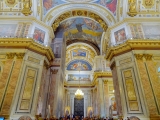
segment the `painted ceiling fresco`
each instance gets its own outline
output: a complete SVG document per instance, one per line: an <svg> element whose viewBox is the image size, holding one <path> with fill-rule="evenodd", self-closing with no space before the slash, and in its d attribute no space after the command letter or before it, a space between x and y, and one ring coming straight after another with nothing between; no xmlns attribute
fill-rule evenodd
<svg viewBox="0 0 160 120"><path fill-rule="evenodd" d="M74 60L70 62L67 67L67 70L76 71L91 71L92 69L92 67L87 61L83 60Z"/></svg>
<svg viewBox="0 0 160 120"><path fill-rule="evenodd" d="M57 39L58 38L63 38L67 41L68 40L73 40L77 39L82 40L89 40L87 41L91 42L97 46L101 47L100 46L101 42L101 36L103 31L101 27L98 22L95 21L91 19L83 17L75 17L77 18L73 18L63 21L60 25L55 33Z"/></svg>
<svg viewBox="0 0 160 120"><path fill-rule="evenodd" d="M44 15L52 8L56 6L70 2L79 2L77 3L84 2L92 2L96 4L98 4L105 7L107 9L112 13L114 14L112 15L116 15L116 12L117 0L43 0L43 13Z"/></svg>

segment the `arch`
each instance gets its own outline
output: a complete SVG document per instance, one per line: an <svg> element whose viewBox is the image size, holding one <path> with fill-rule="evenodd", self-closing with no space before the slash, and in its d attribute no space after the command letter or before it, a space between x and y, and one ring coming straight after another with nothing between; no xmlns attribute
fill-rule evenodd
<svg viewBox="0 0 160 120"><path fill-rule="evenodd" d="M104 23L108 25L109 26L114 25L116 22L116 20L112 13L104 7L93 3L88 3L90 4L68 4L57 6L53 8L46 14L43 20L47 25L51 26L54 21L60 16L63 14L67 14L72 12L73 11L77 10L78 11L87 11L93 13L98 16L100 17L100 19L104 21ZM71 17L73 16L69 16L67 18ZM89 16L89 17L93 18L90 16ZM80 16L82 15L77 15Z"/></svg>
<svg viewBox="0 0 160 120"><path fill-rule="evenodd" d="M97 55L100 55L100 48L99 50L98 46L91 42L87 40L83 40L75 39L74 40L70 40L66 41L67 46L68 46L74 43L79 43L80 42L85 43L89 45L94 48L95 52L96 50Z"/></svg>

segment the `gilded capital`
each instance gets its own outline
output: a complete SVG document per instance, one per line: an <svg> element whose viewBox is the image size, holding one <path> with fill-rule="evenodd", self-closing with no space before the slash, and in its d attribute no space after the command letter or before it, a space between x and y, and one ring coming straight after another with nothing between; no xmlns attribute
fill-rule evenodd
<svg viewBox="0 0 160 120"><path fill-rule="evenodd" d="M137 60L143 60L143 54L134 54Z"/></svg>
<svg viewBox="0 0 160 120"><path fill-rule="evenodd" d="M26 53L16 53L17 59L23 59L23 58L25 54Z"/></svg>
<svg viewBox="0 0 160 120"><path fill-rule="evenodd" d="M108 80L103 80L104 84L107 84L108 82Z"/></svg>
<svg viewBox="0 0 160 120"><path fill-rule="evenodd" d="M154 55L151 54L145 54L143 55L146 60L152 60L152 56Z"/></svg>
<svg viewBox="0 0 160 120"><path fill-rule="evenodd" d="M16 55L16 53L8 53L6 54L7 58L8 59L13 59Z"/></svg>
<svg viewBox="0 0 160 120"><path fill-rule="evenodd" d="M51 73L53 74L57 74L58 70L59 69L57 69L52 70L51 68Z"/></svg>

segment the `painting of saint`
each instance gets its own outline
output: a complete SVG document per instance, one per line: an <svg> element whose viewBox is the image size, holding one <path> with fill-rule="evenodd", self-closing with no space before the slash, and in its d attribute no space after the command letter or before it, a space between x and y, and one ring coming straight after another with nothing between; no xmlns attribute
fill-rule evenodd
<svg viewBox="0 0 160 120"><path fill-rule="evenodd" d="M35 28L34 32L33 39L38 41L42 43L44 43L45 33L44 31L38 28Z"/></svg>
<svg viewBox="0 0 160 120"><path fill-rule="evenodd" d="M115 32L114 31L114 35L116 43L120 42L124 42L122 41L126 40L126 36L125 29L123 28L119 30Z"/></svg>

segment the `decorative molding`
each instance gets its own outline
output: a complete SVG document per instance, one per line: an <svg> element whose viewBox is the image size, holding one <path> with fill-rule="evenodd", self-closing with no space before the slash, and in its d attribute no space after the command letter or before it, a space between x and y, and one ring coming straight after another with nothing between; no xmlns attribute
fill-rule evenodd
<svg viewBox="0 0 160 120"><path fill-rule="evenodd" d="M6 57L6 55L4 54L0 54L0 59L5 59Z"/></svg>
<svg viewBox="0 0 160 120"><path fill-rule="evenodd" d="M155 0L143 0L142 5L147 9L148 9L152 8L155 4Z"/></svg>
<svg viewBox="0 0 160 120"><path fill-rule="evenodd" d="M17 4L18 0L5 0L6 5L9 7L13 7Z"/></svg>
<svg viewBox="0 0 160 120"><path fill-rule="evenodd" d="M13 59L16 55L16 53L8 53L6 54L7 58L8 59Z"/></svg>
<svg viewBox="0 0 160 120"><path fill-rule="evenodd" d="M11 52L6 54L8 60L9 59L13 59L16 55L17 59L19 59L23 59L23 58L25 54L26 53L21 53Z"/></svg>
<svg viewBox="0 0 160 120"><path fill-rule="evenodd" d="M25 54L26 53L16 53L17 59L23 59L23 58Z"/></svg>
<svg viewBox="0 0 160 120"><path fill-rule="evenodd" d="M160 60L160 56L153 56L153 59L156 60Z"/></svg>
<svg viewBox="0 0 160 120"><path fill-rule="evenodd" d="M103 80L103 83L106 84L108 83L108 80Z"/></svg>
<svg viewBox="0 0 160 120"><path fill-rule="evenodd" d="M132 61L132 58L130 57L119 61L120 66L122 64L128 63Z"/></svg>
<svg viewBox="0 0 160 120"><path fill-rule="evenodd" d="M21 38L0 38L0 48L7 49L5 48L9 48L22 49L22 48L31 50L32 51L47 57L48 60L50 61L54 59L54 55L50 47L46 47L40 44L35 42L33 39ZM11 54L7 54L8 59L12 59L15 55L18 57L22 57L23 55L24 54L9 53Z"/></svg>
<svg viewBox="0 0 160 120"><path fill-rule="evenodd" d="M80 4L81 3L77 4L63 4L55 7L46 14L44 20L45 23L49 23L50 25L54 22L57 17L66 12L70 12L78 9L78 10L82 10L91 11L94 13L98 14L105 22L106 23L108 23L108 26L110 24L114 25L112 24L116 23L116 20L113 14L108 10L104 7L102 7L99 5L94 3L82 4L84 3ZM112 22L108 21L105 16L110 16L110 17L112 20ZM49 19L51 20L49 22L48 19L50 16L51 15L54 17Z"/></svg>
<svg viewBox="0 0 160 120"><path fill-rule="evenodd" d="M91 48L94 48L98 56L99 54L100 56L100 50L98 46L87 40L73 39L75 40L67 40L66 42L67 46L72 45L70 44L81 42L89 45L93 47Z"/></svg>
<svg viewBox="0 0 160 120"><path fill-rule="evenodd" d="M106 59L109 60L110 60L114 57L128 52L134 50L160 50L160 41L156 40L147 40L137 39L135 40L129 40L122 44L114 47L110 47L107 52L106 55Z"/></svg>
<svg viewBox="0 0 160 120"><path fill-rule="evenodd" d="M103 77L107 78L107 77L111 78L112 77L112 73L110 72L94 72L92 85L95 85L97 80L97 78L103 78Z"/></svg>
<svg viewBox="0 0 160 120"><path fill-rule="evenodd" d="M87 54L86 57L83 58L83 60L85 60L92 64L93 66L93 62L94 58L98 53L97 54L95 49L95 52L93 48L92 50L92 47L89 46L84 44L85 45L73 44L75 45L67 46L66 57L66 65L72 60L81 58L82 59L81 57L77 56L78 57L73 57L72 55L72 51L76 49L78 49L85 50Z"/></svg>
<svg viewBox="0 0 160 120"><path fill-rule="evenodd" d="M53 31L57 31L56 30L61 22L68 18L78 16L76 17L81 16L88 17L93 19L98 22L104 31L106 31L108 27L108 26L104 21L99 15L92 12L91 12L84 10L74 10L72 11L68 11L62 14L58 17L56 19L52 25ZM48 19L50 20L51 18L50 19L51 14Z"/></svg>
<svg viewBox="0 0 160 120"><path fill-rule="evenodd" d="M146 60L152 60L152 54L134 54L137 60L143 60L144 57Z"/></svg>
<svg viewBox="0 0 160 120"><path fill-rule="evenodd" d="M28 59L30 61L35 63L40 64L40 60L37 59L29 56Z"/></svg>

